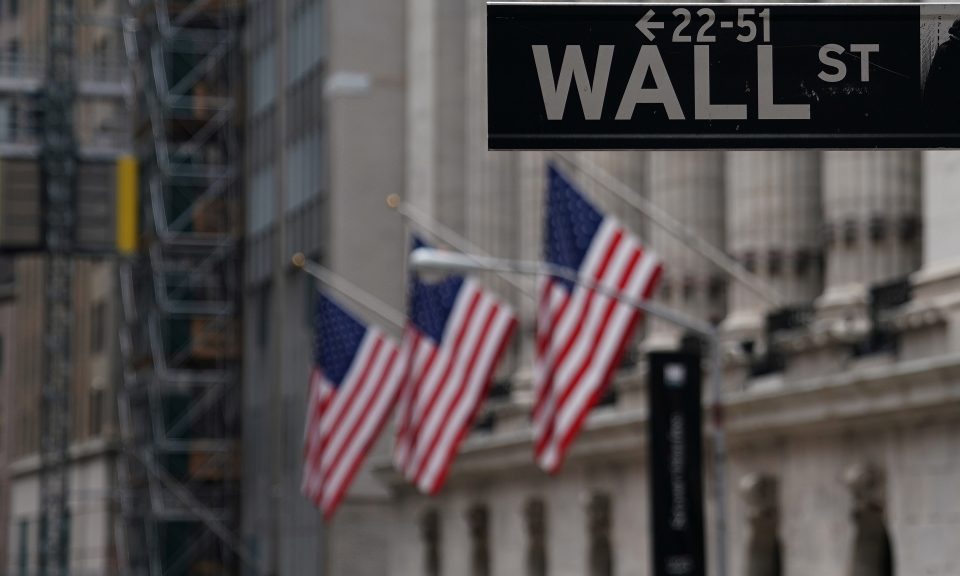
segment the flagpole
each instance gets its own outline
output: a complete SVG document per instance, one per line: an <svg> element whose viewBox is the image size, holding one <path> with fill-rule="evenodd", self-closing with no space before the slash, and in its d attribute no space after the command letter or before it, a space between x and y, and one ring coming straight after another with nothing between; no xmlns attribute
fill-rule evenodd
<svg viewBox="0 0 960 576"><path fill-rule="evenodd" d="M445 243L464 255L474 254L490 258L490 254L468 240L461 235L440 223L415 207L404 201L396 194L391 194L386 200L388 206L396 211L406 220L415 224L424 231ZM498 271L489 270L524 295L532 300L536 300L536 296L509 274Z"/></svg>
<svg viewBox="0 0 960 576"><path fill-rule="evenodd" d="M783 302L781 296L765 282L744 268L741 264L642 196L632 188L588 159L574 159L562 153L555 156L569 166L580 169L587 177L648 218L653 223L725 272L729 276L742 284L769 304L777 306Z"/></svg>
<svg viewBox="0 0 960 576"><path fill-rule="evenodd" d="M301 251L292 256L293 265L350 300L373 313L390 324L402 330L406 324L406 316L387 304L348 280L317 263L306 258Z"/></svg>

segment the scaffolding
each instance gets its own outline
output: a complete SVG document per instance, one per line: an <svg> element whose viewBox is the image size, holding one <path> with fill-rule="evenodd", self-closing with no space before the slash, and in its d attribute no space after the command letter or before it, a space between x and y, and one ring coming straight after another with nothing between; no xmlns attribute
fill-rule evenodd
<svg viewBox="0 0 960 576"><path fill-rule="evenodd" d="M124 381L118 397L122 449L118 467L120 513L116 528L120 568L123 575L237 575L241 564L251 562L235 535L239 524L239 406L241 204L238 95L242 89L239 39L241 0L131 0L132 16L124 25L125 47L136 85L135 145L140 164L143 230L140 256L124 261L119 268L123 315L120 339Z"/></svg>

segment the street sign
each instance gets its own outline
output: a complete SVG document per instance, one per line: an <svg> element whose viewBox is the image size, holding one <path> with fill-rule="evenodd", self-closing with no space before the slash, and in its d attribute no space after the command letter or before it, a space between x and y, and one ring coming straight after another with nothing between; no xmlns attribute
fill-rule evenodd
<svg viewBox="0 0 960 576"><path fill-rule="evenodd" d="M703 528L702 463L701 370L700 365L701 355L691 353L650 353L649 358L649 451L650 455L653 562L653 576L702 576L706 573Z"/></svg>
<svg viewBox="0 0 960 576"><path fill-rule="evenodd" d="M758 149L781 148L960 148L960 4L705 4L693 5L635 4L492 4L488 5L488 139L490 149Z"/></svg>

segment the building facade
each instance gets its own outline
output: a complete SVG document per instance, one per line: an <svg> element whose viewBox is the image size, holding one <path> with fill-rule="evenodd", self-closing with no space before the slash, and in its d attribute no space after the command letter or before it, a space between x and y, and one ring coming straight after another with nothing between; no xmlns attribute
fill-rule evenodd
<svg viewBox="0 0 960 576"><path fill-rule="evenodd" d="M74 264L71 356L74 360L70 387L69 542L69 566L72 574L116 574L113 518L115 513L116 391L119 367L117 335L118 309L116 269L107 257L86 256ZM2 423L5 454L3 469L9 481L9 505L4 512L0 569L5 574L34 574L38 565L40 495L41 392L45 376L45 260L38 255L4 259L4 269L10 268L10 293L0 324L3 353L2 377L4 414ZM75 4L82 21L76 28L76 71L78 98L74 114L80 167L78 172L79 212L103 210L102 199L112 202L115 184L113 162L128 145L129 111L121 83L126 71L118 19L123 4L118 0L82 0ZM0 10L0 74L5 82L0 98L0 158L19 163L20 172L9 171L2 177L5 196L14 187L39 206L41 191L38 159L40 140L39 112L45 67L48 21L47 2L4 2ZM79 229L78 240L109 248L113 243L113 228L100 221L96 230Z"/></svg>
<svg viewBox="0 0 960 576"><path fill-rule="evenodd" d="M400 219L385 205L385 198L404 189L404 67L403 3L386 0L257 0L249 2L244 40L248 82L246 120L246 201L243 373L243 516L241 537L263 573L288 574L324 573L362 575L383 574L386 570L387 525L383 522L389 511L386 489L367 472L361 473L328 531L322 526L319 513L300 493L303 431L313 336L313 308L318 283L291 265L291 256L299 251L398 309L402 304L402 253L396 243L402 238ZM375 450L384 455L386 443Z"/></svg>
<svg viewBox="0 0 960 576"><path fill-rule="evenodd" d="M116 327L118 310L115 297L116 275L114 267L106 263L83 262L77 264L74 282L74 329L72 346L75 360L71 390L71 436L69 477L70 551L71 572L77 574L113 574L116 570L113 524L115 509L115 465L116 437L115 390L118 374ZM38 454L40 438L40 393L44 371L43 321L44 299L44 259L22 258L16 265L16 325L12 331L3 333L3 338L11 340L11 352L17 356L13 366L16 385L10 395L13 414L7 423L11 444L9 455L10 494L8 556L5 570L10 574L33 574L38 566L40 461Z"/></svg>
<svg viewBox="0 0 960 576"><path fill-rule="evenodd" d="M960 290L955 192L960 176L960 154L944 152L598 152L594 153L488 152L485 148L485 3L478 0L410 0L407 4L407 197L419 208L496 257L539 257L545 163L551 160L568 173L596 204L629 224L664 260L665 276L655 297L662 303L722 327L724 338L723 400L728 447L725 488L727 565L731 574L753 573L777 554L787 575L842 576L852 564L874 567L863 573L949 575L960 571L960 510L953 495L960 484L960 340L956 339ZM486 426L468 439L444 489L435 499L420 496L381 460L378 476L391 488L392 506L389 573L395 575L642 575L651 573L644 351L676 348L682 334L661 322L648 321L637 346L638 361L615 376L616 402L594 409L562 472L551 478L534 467L531 444L529 371L533 300L489 282L514 301L524 321L512 366L510 398L488 401ZM734 281L651 220L630 209L589 176L600 168L723 251L771 289L776 299L767 298ZM705 437L707 538L710 573L716 572L716 501L711 490L715 472L709 458L713 438L709 425ZM892 573L875 563L890 553Z"/></svg>
<svg viewBox="0 0 960 576"><path fill-rule="evenodd" d="M8 282L5 286L5 293L0 305L0 333L5 334L0 344L0 567L7 566L7 552L9 517L9 483L8 464L10 439L9 434L10 430L5 424L11 416L10 401L14 381L13 376L14 372L13 365L15 358L13 344L9 336L14 333L15 323L15 308L11 297L12 287Z"/></svg>

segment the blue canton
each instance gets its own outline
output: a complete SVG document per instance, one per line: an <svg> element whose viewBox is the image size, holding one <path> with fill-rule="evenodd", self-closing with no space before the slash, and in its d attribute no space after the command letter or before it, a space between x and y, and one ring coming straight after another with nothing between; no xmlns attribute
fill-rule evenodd
<svg viewBox="0 0 960 576"><path fill-rule="evenodd" d="M409 314L410 320L417 329L439 344L464 280L463 276L450 276L436 283L428 283L421 280L418 274L410 273L410 307ZM418 237L413 236L413 249L430 246Z"/></svg>
<svg viewBox="0 0 960 576"><path fill-rule="evenodd" d="M545 258L547 262L569 268L574 271L579 270L591 243L603 220L603 216L590 204L574 186L552 163L548 168L548 191L545 236ZM568 291L573 291L573 283L564 279L554 279L566 287Z"/></svg>
<svg viewBox="0 0 960 576"><path fill-rule="evenodd" d="M356 355L368 329L351 314L339 306L322 293L318 298L317 309L315 315L315 339L314 360L325 376L335 387L339 388Z"/></svg>

